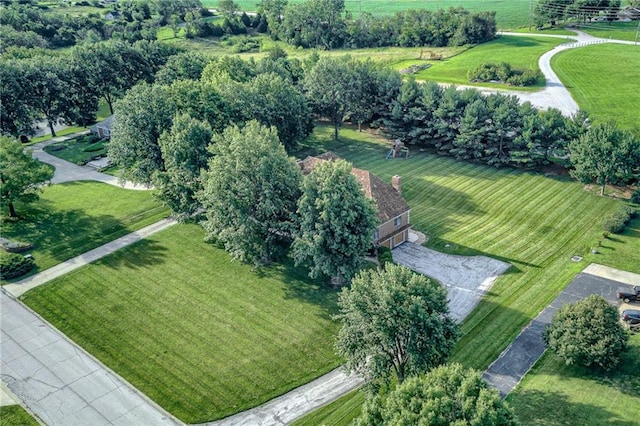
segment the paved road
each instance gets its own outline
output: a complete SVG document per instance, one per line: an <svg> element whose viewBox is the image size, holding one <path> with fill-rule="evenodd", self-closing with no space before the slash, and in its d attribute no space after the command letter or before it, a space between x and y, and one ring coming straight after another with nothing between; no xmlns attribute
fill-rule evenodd
<svg viewBox="0 0 640 426"><path fill-rule="evenodd" d="M88 132L83 132L76 134L62 137L58 137L41 143L35 144L30 147L33 151L33 157L43 162L51 165L55 167L54 177L51 181L53 184L66 182L86 180L102 182L110 185L133 190L148 190L151 188L130 182L120 182L118 178L95 170L85 166L79 166L72 163L49 154L44 151L44 147L60 141L68 139Z"/></svg>
<svg viewBox="0 0 640 426"><path fill-rule="evenodd" d="M86 352L21 304L4 293L0 291L0 310L1 334L0 357L1 377L11 391L46 424L66 426L81 425L176 425L180 423L118 376L91 357Z"/></svg>
<svg viewBox="0 0 640 426"><path fill-rule="evenodd" d="M553 316L561 306L567 303L572 303L585 298L592 294L599 294L613 304L619 303L616 297L617 288L621 284L640 284L640 275L634 274L595 264L591 264L570 283L520 334L491 365L483 375L484 379L492 386L498 389L502 396L506 396L521 380L542 355L546 349L542 336L543 330L551 321Z"/></svg>
<svg viewBox="0 0 640 426"><path fill-rule="evenodd" d="M540 57L538 65L546 80L546 85L543 90L535 92L526 92L514 90L486 88L476 86L456 85L459 89L468 88L474 88L483 93L500 93L517 96L521 102L529 102L534 106L540 109L556 108L566 116L571 116L578 111L579 107L566 88L551 67L551 58L558 53L566 50L595 44L608 43L635 45L632 41L598 38L577 30L573 30L577 35L555 35L545 34L500 32L499 35L518 36L522 37L527 36L566 39L567 43L562 44L547 52Z"/></svg>

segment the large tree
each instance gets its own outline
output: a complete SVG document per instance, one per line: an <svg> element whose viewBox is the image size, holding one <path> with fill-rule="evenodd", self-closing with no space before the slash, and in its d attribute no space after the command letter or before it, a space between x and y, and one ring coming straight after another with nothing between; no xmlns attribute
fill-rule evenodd
<svg viewBox="0 0 640 426"><path fill-rule="evenodd" d="M214 156L209 163L209 170L203 174L203 190L199 198L206 213L205 228L213 239L219 241L234 258L257 265L264 264L284 253L291 241L294 228L294 214L300 191L301 171L293 159L289 158L280 142L275 127L264 127L256 121L249 121L244 128L229 127L215 138L211 150Z"/></svg>
<svg viewBox="0 0 640 426"><path fill-rule="evenodd" d="M607 184L624 183L631 179L640 176L640 140L631 133L620 129L612 122L594 125L588 131L572 142L569 146L571 164L575 168L570 173L575 178L584 183L589 183L595 180L601 187L601 195L603 195Z"/></svg>
<svg viewBox="0 0 640 426"><path fill-rule="evenodd" d="M605 299L598 295L592 295L573 304L564 304L554 316L550 325L545 329L543 337L549 348L568 364L579 364L589 367L596 367L606 370L611 370L618 365L621 353L625 350L628 340L628 334L621 324L616 307L608 303Z"/></svg>
<svg viewBox="0 0 640 426"><path fill-rule="evenodd" d="M440 366L421 376L409 378L387 395L367 399L363 408L362 416L356 420L356 426L381 425L454 425L459 426L472 425L515 426L519 424L512 409L500 397L497 391L488 387L481 377L480 373L472 369L467 369L458 364Z"/></svg>
<svg viewBox="0 0 640 426"><path fill-rule="evenodd" d="M366 197L361 185L351 173L352 165L343 160L319 163L312 172L304 178L302 186L302 196L298 204L299 228L293 245L294 257L297 264L310 263L310 277L317 277L323 275L331 277L334 284L339 285L350 279L362 265L363 257L372 244L372 238L376 225L375 207L372 201Z"/></svg>
<svg viewBox="0 0 640 426"><path fill-rule="evenodd" d="M342 290L338 303L341 313L336 317L343 323L336 344L338 354L346 359L346 369L361 374L369 381L389 378L392 372L401 384L407 377L423 373L446 361L458 337L458 326L448 314L447 296L444 287L422 275L415 273L403 266L388 264L384 271L368 270L362 271L353 279L351 287Z"/></svg>
<svg viewBox="0 0 640 426"><path fill-rule="evenodd" d="M154 172L165 170L158 139L163 132L171 128L173 118L175 111L175 105L166 86L140 84L131 89L126 95L116 103L115 112L115 120L108 150L109 157L120 169L121 177L143 184L152 184Z"/></svg>
<svg viewBox="0 0 640 426"><path fill-rule="evenodd" d="M195 194L201 190L200 176L201 170L206 167L209 156L207 148L211 142L212 130L207 123L194 119L187 114L175 116L170 130L163 132L158 141L164 166L164 170L156 172L154 176L154 184L159 191L158 196L177 215L186 217L194 213L199 206Z"/></svg>
<svg viewBox="0 0 640 426"><path fill-rule="evenodd" d="M18 217L17 213L15 209L14 203L18 201L25 203L32 202L38 199L38 193L45 182L50 180L53 176L53 169L35 159L29 154L25 153L24 149L20 142L11 139L6 137L0 137L0 176L1 200L3 205L7 205L9 209L10 217Z"/></svg>

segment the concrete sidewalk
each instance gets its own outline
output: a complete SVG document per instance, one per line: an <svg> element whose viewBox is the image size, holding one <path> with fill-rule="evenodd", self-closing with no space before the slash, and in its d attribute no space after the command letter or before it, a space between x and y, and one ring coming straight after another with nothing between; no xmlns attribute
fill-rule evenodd
<svg viewBox="0 0 640 426"><path fill-rule="evenodd" d="M182 424L151 401L123 379L108 369L50 325L17 301L0 291L0 316L1 330L0 353L0 370L2 380L19 399L46 424L52 426L93 425L175 425Z"/></svg>
<svg viewBox="0 0 640 426"><path fill-rule="evenodd" d="M108 255L118 250L134 243L146 237L161 231L178 223L173 219L169 218L162 220L89 251L59 264L42 272L14 283L5 285L3 288L8 293L17 298L29 290L44 284L51 280Z"/></svg>
<svg viewBox="0 0 640 426"><path fill-rule="evenodd" d="M618 286L622 283L628 284L630 279L640 283L640 275L634 274L595 264L591 264L576 276L572 281L515 339L490 366L483 375L483 379L493 387L497 388L502 396L506 396L517 385L547 349L542 336L546 326L551 323L553 316L561 306L567 303L572 303L585 298L592 294L599 294L612 304L619 304L616 294Z"/></svg>

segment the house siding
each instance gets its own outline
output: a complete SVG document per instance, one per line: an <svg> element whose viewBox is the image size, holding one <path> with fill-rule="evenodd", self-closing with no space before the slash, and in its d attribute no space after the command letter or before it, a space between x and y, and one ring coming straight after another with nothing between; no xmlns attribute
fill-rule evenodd
<svg viewBox="0 0 640 426"><path fill-rule="evenodd" d="M394 223L396 218L390 220L381 224L377 228L379 237L378 238L377 244L390 248L393 248L408 240L408 233L410 226L410 211L402 213L399 217L402 218L400 225L395 227Z"/></svg>

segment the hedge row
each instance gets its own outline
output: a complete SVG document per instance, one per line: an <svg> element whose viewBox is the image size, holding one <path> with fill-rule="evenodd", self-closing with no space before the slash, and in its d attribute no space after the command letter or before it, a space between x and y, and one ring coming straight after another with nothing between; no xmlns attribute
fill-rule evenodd
<svg viewBox="0 0 640 426"><path fill-rule="evenodd" d="M22 255L14 253L8 253L0 252L0 279L10 279L24 274L31 270L34 265L34 261L32 257L25 257Z"/></svg>
<svg viewBox="0 0 640 426"><path fill-rule="evenodd" d="M637 216L637 210L629 206L624 205L615 212L610 216L603 221L603 231L618 234L623 232L626 226L631 220Z"/></svg>

